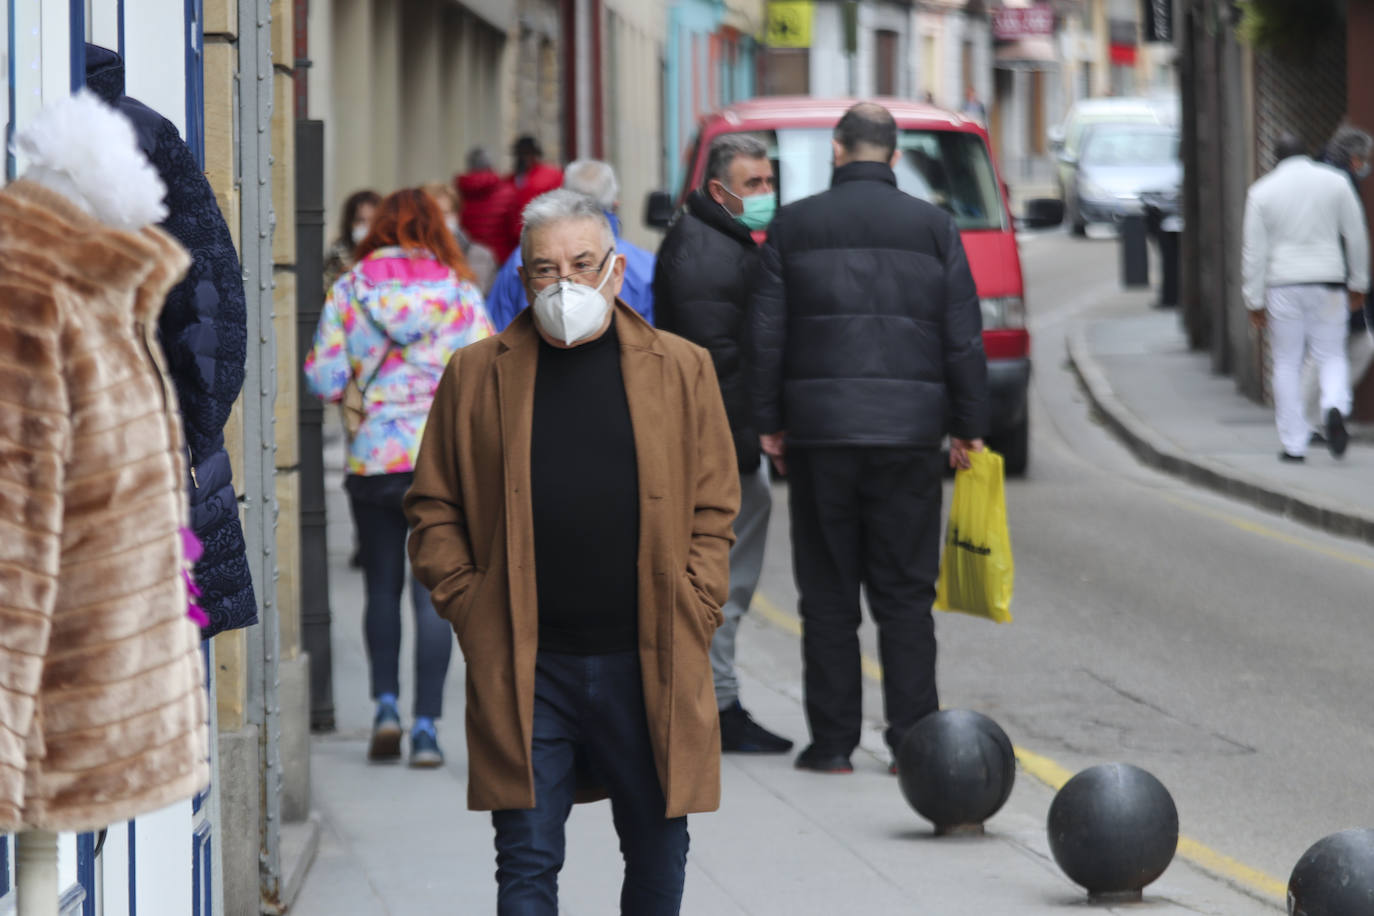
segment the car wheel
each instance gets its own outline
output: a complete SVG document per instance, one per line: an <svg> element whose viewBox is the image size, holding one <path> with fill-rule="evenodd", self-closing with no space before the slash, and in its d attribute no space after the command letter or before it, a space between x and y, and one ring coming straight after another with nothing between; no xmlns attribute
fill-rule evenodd
<svg viewBox="0 0 1374 916"><path fill-rule="evenodd" d="M1015 428L989 437L988 446L1001 454L1004 460L1004 473L1008 476L1023 476L1027 470L1029 455L1029 418L1028 413Z"/></svg>

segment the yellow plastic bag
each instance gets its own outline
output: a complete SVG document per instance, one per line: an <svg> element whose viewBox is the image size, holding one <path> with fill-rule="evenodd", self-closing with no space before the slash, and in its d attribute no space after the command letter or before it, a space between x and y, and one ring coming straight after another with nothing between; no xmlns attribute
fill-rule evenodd
<svg viewBox="0 0 1374 916"><path fill-rule="evenodd" d="M1014 567L1005 506L1002 456L987 450L969 453L971 468L956 473L934 609L955 611L988 618L998 623L1011 621L1010 607L1013 591Z"/></svg>

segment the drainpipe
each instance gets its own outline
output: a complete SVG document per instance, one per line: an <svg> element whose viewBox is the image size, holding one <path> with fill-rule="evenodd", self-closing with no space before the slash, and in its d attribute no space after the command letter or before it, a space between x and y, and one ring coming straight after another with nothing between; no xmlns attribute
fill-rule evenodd
<svg viewBox="0 0 1374 916"><path fill-rule="evenodd" d="M270 0L240 0L238 7L237 138L241 211L241 256L247 307L248 350L244 391L244 524L250 570L260 604L260 625L247 629L247 686L246 719L258 729L260 788L259 808L260 886L263 913L280 913L281 858L280 853L281 805L280 725L278 694L278 663L280 651L280 619L276 600L277 586L274 404L276 395L272 239L274 223L271 180L271 122L273 94L270 30Z"/></svg>

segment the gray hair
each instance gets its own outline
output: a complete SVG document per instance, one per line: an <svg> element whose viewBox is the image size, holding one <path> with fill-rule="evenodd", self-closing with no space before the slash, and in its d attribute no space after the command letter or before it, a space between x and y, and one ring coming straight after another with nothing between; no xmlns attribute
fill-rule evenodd
<svg viewBox="0 0 1374 916"><path fill-rule="evenodd" d="M1353 126L1346 125L1337 129L1328 143L1327 152L1334 161L1343 166L1349 166L1352 157L1357 157L1363 160L1369 160L1371 152L1374 147L1374 140L1369 133Z"/></svg>
<svg viewBox="0 0 1374 916"><path fill-rule="evenodd" d="M610 211L615 209L619 196L619 184L614 170L607 162L591 159L577 159L568 165L564 171L563 188L574 191L592 199L602 210Z"/></svg>
<svg viewBox="0 0 1374 916"><path fill-rule="evenodd" d="M703 184L712 180L717 180L727 184L729 169L735 159L741 156L751 159L767 158L768 148L758 137L745 133L727 133L719 136L713 140L709 149Z"/></svg>
<svg viewBox="0 0 1374 916"><path fill-rule="evenodd" d="M471 172L493 170L493 163L489 152L484 147L474 147L468 153L466 159L467 170Z"/></svg>
<svg viewBox="0 0 1374 916"><path fill-rule="evenodd" d="M566 188L560 188L541 195L526 206L522 213L523 227L520 240L522 260L528 262L531 257L532 234L536 231L564 223L586 221L596 224L602 233L606 248L615 247L615 237L609 221L603 209L588 196Z"/></svg>

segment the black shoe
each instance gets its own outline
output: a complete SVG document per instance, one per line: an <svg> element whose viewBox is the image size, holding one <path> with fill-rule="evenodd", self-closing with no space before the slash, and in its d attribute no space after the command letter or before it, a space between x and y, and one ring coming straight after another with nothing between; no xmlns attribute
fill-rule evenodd
<svg viewBox="0 0 1374 916"><path fill-rule="evenodd" d="M720 711L722 752L770 754L786 753L794 747L792 741L769 731L754 721L737 700L730 706Z"/></svg>
<svg viewBox="0 0 1374 916"><path fill-rule="evenodd" d="M1305 461L1305 457L1301 455L1294 455L1282 450L1278 455L1280 462L1295 463L1302 463Z"/></svg>
<svg viewBox="0 0 1374 916"><path fill-rule="evenodd" d="M853 772L853 768L848 756L841 754L831 754L819 751L812 745L801 752L795 760L795 769L832 774L849 774Z"/></svg>
<svg viewBox="0 0 1374 916"><path fill-rule="evenodd" d="M394 706L387 704L379 704L375 718L367 755L370 761L386 761L398 759L401 755L401 745L402 731L398 712Z"/></svg>
<svg viewBox="0 0 1374 916"><path fill-rule="evenodd" d="M1340 411L1333 407L1328 410L1326 420L1326 431L1327 447L1333 456L1339 458L1343 456L1348 445L1349 435Z"/></svg>

